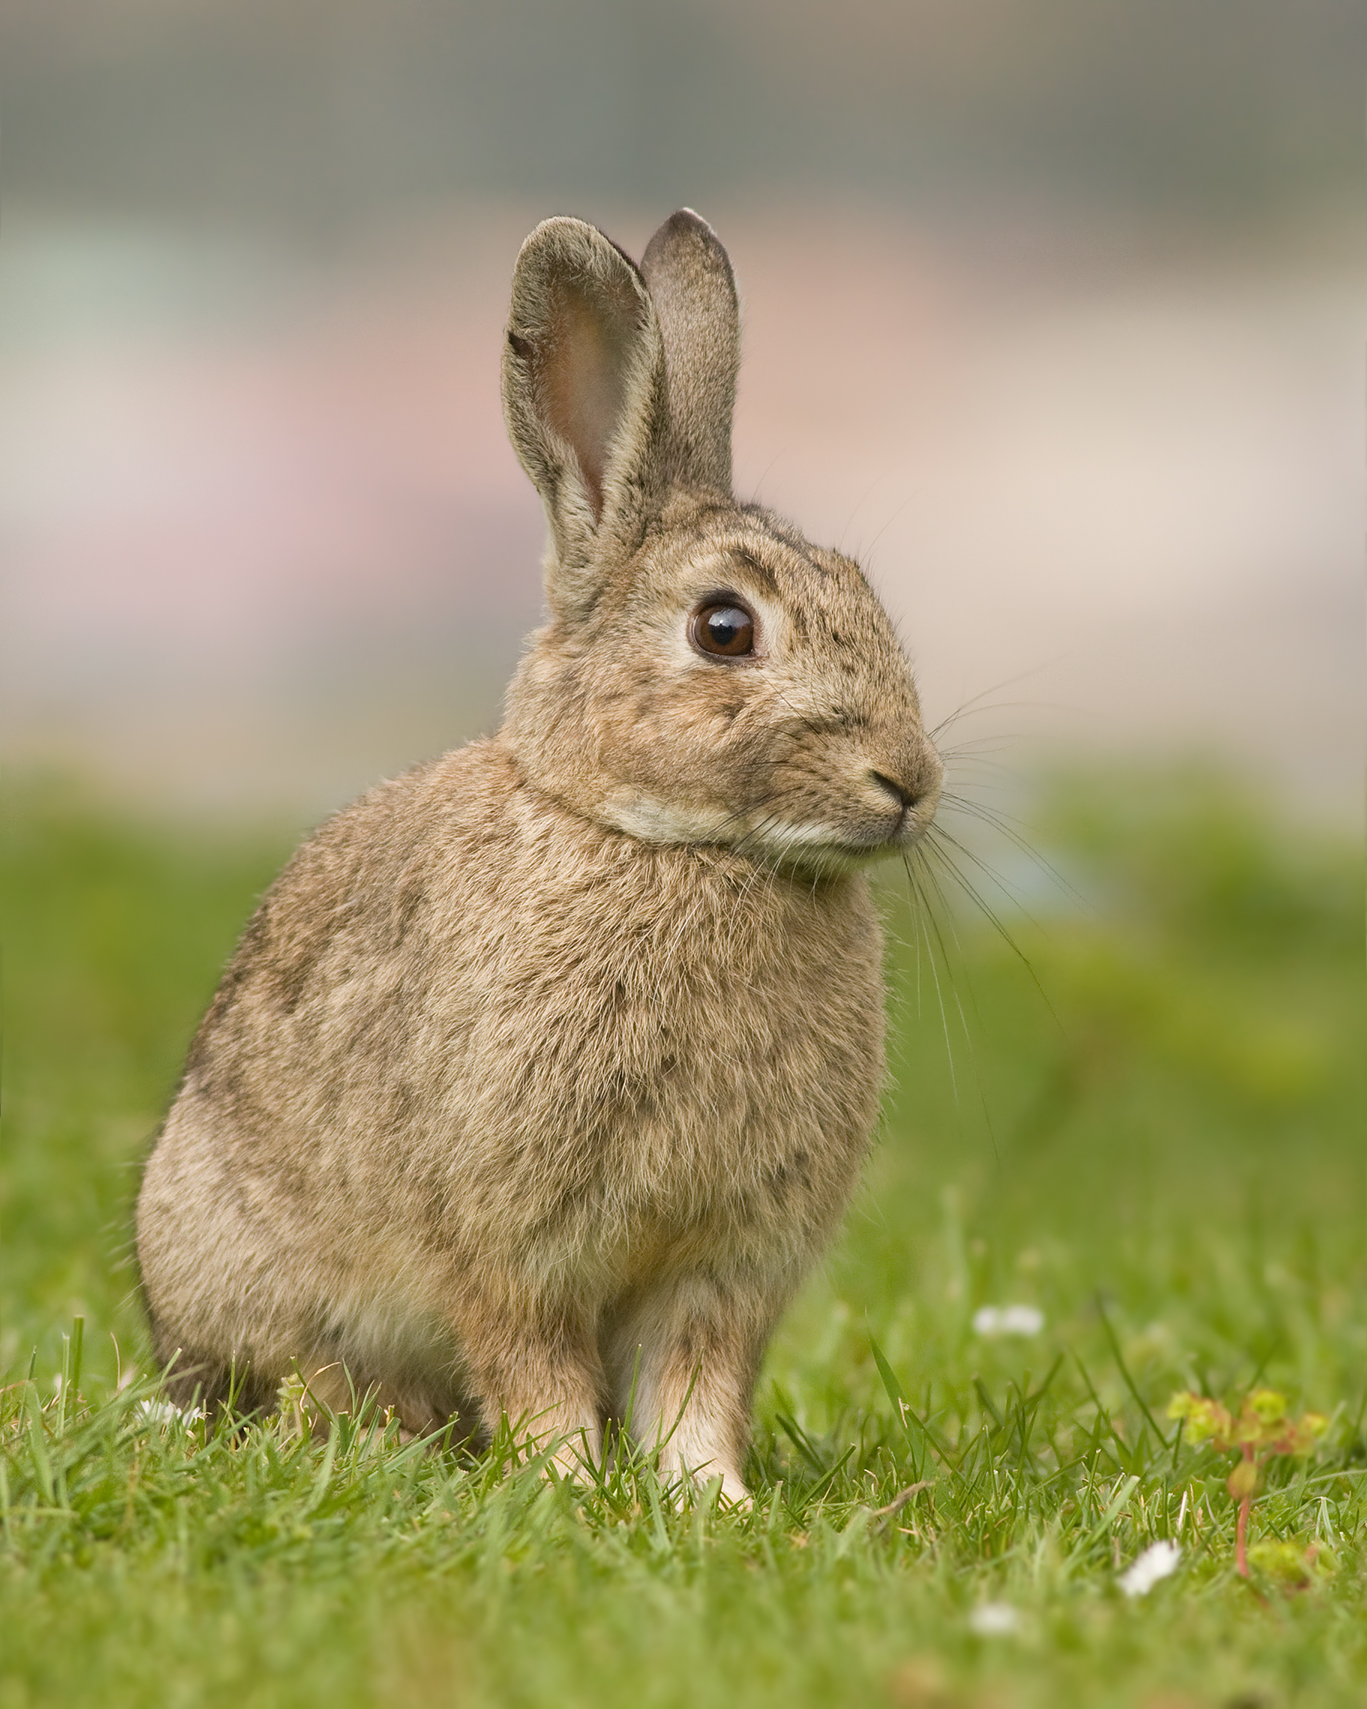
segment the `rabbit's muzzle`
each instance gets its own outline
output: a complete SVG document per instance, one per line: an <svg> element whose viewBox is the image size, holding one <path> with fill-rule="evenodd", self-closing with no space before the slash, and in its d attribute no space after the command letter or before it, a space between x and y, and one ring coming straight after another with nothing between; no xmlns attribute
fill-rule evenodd
<svg viewBox="0 0 1367 1709"><path fill-rule="evenodd" d="M879 740L865 729L830 734L824 753L814 753L810 725L785 760L767 772L776 785L759 798L747 816L741 840L748 849L792 865L827 872L849 870L910 849L928 829L939 801L943 770L938 754L918 729L899 740Z"/></svg>
<svg viewBox="0 0 1367 1709"><path fill-rule="evenodd" d="M943 772L938 756L928 749L919 751L895 770L869 767L858 780L861 809L859 824L850 826L854 833L851 846L875 858L903 851L913 845L928 829L939 801Z"/></svg>

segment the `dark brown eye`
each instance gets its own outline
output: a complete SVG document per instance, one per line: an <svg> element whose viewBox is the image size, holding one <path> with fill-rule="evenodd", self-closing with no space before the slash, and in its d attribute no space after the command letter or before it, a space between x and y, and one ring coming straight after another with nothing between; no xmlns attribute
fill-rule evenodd
<svg viewBox="0 0 1367 1709"><path fill-rule="evenodd" d="M752 653L754 648L754 622L749 612L738 606L718 602L703 608L692 619L692 632L695 643L703 652L724 657L741 657Z"/></svg>

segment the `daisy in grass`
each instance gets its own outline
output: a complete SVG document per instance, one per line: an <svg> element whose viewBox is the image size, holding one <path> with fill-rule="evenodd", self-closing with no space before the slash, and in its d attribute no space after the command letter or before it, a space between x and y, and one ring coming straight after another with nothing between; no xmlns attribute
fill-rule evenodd
<svg viewBox="0 0 1367 1709"><path fill-rule="evenodd" d="M1159 1581L1175 1572L1182 1554L1180 1546L1170 1540L1160 1540L1146 1548L1118 1578L1119 1587L1127 1597L1138 1598L1147 1595Z"/></svg>
<svg viewBox="0 0 1367 1709"><path fill-rule="evenodd" d="M972 1325L974 1332L986 1338L1009 1336L1033 1337L1042 1331L1045 1321L1043 1313L1036 1307L1024 1304L1010 1304L1002 1306L989 1305L981 1307L973 1316Z"/></svg>

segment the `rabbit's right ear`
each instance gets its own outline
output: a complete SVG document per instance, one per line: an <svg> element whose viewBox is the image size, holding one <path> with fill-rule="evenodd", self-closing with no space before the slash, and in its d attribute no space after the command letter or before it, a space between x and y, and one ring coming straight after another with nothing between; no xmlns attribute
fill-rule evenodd
<svg viewBox="0 0 1367 1709"><path fill-rule="evenodd" d="M514 450L542 497L553 538L555 562L548 565L548 593L552 606L567 615L592 603L596 589L587 569L606 547L631 550L662 498L661 446L666 426L666 386L663 344L651 297L636 266L599 231L580 220L560 217L542 222L525 241L516 263L501 377L505 418Z"/></svg>
<svg viewBox="0 0 1367 1709"><path fill-rule="evenodd" d="M666 460L671 480L683 486L730 496L732 488L732 427L740 354L739 306L735 279L726 251L711 226L690 208L673 213L653 236L643 256L641 269L661 324L667 365L670 421Z"/></svg>

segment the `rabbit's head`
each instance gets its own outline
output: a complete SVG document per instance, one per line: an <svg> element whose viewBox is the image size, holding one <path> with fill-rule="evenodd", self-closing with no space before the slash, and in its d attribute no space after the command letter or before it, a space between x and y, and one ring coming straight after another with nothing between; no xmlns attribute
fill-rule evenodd
<svg viewBox="0 0 1367 1709"><path fill-rule="evenodd" d="M651 241L639 269L597 229L571 218L548 219L527 238L516 265L502 374L505 414L514 448L541 495L550 527L545 568L550 621L533 639L510 689L505 734L530 780L577 812L652 843L728 845L802 871L835 872L908 847L927 827L938 798L943 768L923 726L909 666L880 603L854 561L809 543L789 523L731 496L731 426L739 353L738 305L729 259L709 225L687 210L672 215Z"/></svg>

